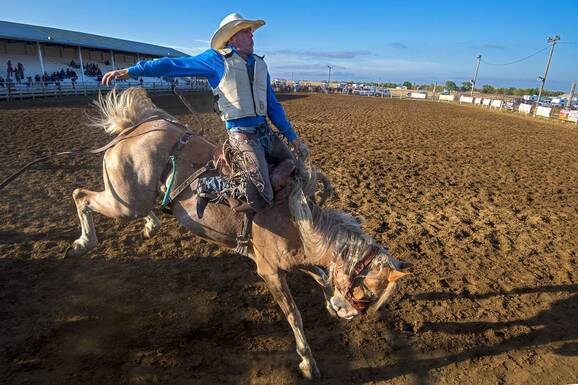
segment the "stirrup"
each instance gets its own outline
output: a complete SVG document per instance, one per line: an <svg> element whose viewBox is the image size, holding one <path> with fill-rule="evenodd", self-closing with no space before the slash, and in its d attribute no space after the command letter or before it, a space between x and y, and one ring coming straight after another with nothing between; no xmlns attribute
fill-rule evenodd
<svg viewBox="0 0 578 385"><path fill-rule="evenodd" d="M255 213L245 213L243 219L243 224L241 232L237 237L237 244L234 250L237 253L244 256L248 256L248 249L251 242L251 230L252 220Z"/></svg>

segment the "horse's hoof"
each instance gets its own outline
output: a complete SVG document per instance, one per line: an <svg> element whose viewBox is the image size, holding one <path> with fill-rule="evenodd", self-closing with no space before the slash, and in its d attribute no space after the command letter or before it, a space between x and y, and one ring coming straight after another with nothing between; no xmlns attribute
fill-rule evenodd
<svg viewBox="0 0 578 385"><path fill-rule="evenodd" d="M74 257L78 257L83 255L87 253L88 251L94 247L94 245L84 245L80 242L77 240L65 250L64 254L64 258Z"/></svg>
<svg viewBox="0 0 578 385"><path fill-rule="evenodd" d="M315 363L310 363L306 361L302 361L299 365L299 367L304 377L305 378L309 380L318 379L321 377L320 373Z"/></svg>
<svg viewBox="0 0 578 385"><path fill-rule="evenodd" d="M145 227L142 233L144 239L149 239L153 237L158 232L158 228L151 228Z"/></svg>
<svg viewBox="0 0 578 385"><path fill-rule="evenodd" d="M81 249L77 248L75 248L74 244L69 246L68 246L64 253L63 258L77 257L83 254L82 253Z"/></svg>

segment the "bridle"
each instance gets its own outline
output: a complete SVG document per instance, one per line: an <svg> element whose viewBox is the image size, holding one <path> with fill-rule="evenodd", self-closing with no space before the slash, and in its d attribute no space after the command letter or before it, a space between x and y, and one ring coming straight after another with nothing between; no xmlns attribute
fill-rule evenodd
<svg viewBox="0 0 578 385"><path fill-rule="evenodd" d="M345 293L345 297L351 306L361 314L365 314L370 305L375 301L372 299L357 299L354 297L352 292L353 288L353 284L360 275L372 262L381 250L379 246L373 245L364 257L360 261L355 264L348 280L348 284L343 293ZM336 269L334 269L333 278L337 286L339 281L335 280Z"/></svg>

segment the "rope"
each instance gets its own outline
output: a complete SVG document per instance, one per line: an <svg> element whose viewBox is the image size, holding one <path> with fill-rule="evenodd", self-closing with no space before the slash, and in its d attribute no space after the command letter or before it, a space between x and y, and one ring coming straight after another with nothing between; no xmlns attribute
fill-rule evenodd
<svg viewBox="0 0 578 385"><path fill-rule="evenodd" d="M175 178L176 170L176 159L175 155L170 155L169 159L171 163L172 170L168 184L162 201L161 206L164 209L170 202L171 201L170 196L171 190L172 190Z"/></svg>
<svg viewBox="0 0 578 385"><path fill-rule="evenodd" d="M126 128L111 141L102 147L95 149L74 150L48 154L30 162L5 179L0 184L0 190L1 190L12 181L20 175L27 169L33 165L56 156L69 155L77 156L82 155L91 155L101 153L114 146L119 142L133 137L132 135L127 135L130 133L140 125L146 122L163 119L174 122L167 117L158 115L154 115L132 126ZM145 134L142 133L138 135ZM148 131L144 133L150 132Z"/></svg>

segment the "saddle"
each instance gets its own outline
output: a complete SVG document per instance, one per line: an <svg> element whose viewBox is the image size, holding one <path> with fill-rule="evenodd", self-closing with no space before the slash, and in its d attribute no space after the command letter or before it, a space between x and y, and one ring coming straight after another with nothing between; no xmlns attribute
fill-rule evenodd
<svg viewBox="0 0 578 385"><path fill-rule="evenodd" d="M217 146L213 152L213 163L218 174L225 177L230 177L234 178L242 174L242 170L238 164L238 156L230 145L228 140L225 140L224 142ZM296 169L295 161L288 159L276 165L269 164L269 174L272 187L275 192L282 190L286 186L289 179Z"/></svg>
<svg viewBox="0 0 578 385"><path fill-rule="evenodd" d="M189 187L196 191L194 186L198 184L201 177L207 173L216 174L230 179L233 185L237 183L242 184L246 178L240 165L241 157L226 140L226 141L215 148L212 158L207 164L194 172L172 191L166 191L162 207L165 208L165 199L170 196L169 202L176 198L179 194ZM217 198L213 203L225 203L235 211L244 213L242 232L237 236L237 246L235 250L240 254L247 255L250 238L251 225L255 210L244 200L236 198L240 196L231 197L226 196ZM270 182L275 193L279 192L284 189L296 168L295 162L291 159L287 159L276 165L269 165ZM191 136L186 134L177 143L171 152L172 163ZM202 218L204 211L209 202L208 198L197 199L197 217ZM166 180L171 169L174 177L175 168L174 166L165 168L162 179ZM280 196L275 195L275 201L279 201L285 194L281 193Z"/></svg>
<svg viewBox="0 0 578 385"><path fill-rule="evenodd" d="M228 178L239 183L243 183L245 176L239 163L241 160L240 154L236 153L227 140L217 147L213 153L213 163L218 174ZM248 255L248 248L250 244L251 227L252 221L255 211L246 200L242 200L231 197L226 197L226 202L234 211L244 213L241 233L237 237L237 245L235 249L236 252L243 255ZM287 159L276 165L268 164L270 181L275 194L275 201L277 202L284 197L286 200L287 194L282 192L287 185L290 177L295 172L296 166L294 160ZM209 202L205 201L199 204L198 200L197 207L197 216L202 217L204 209Z"/></svg>

